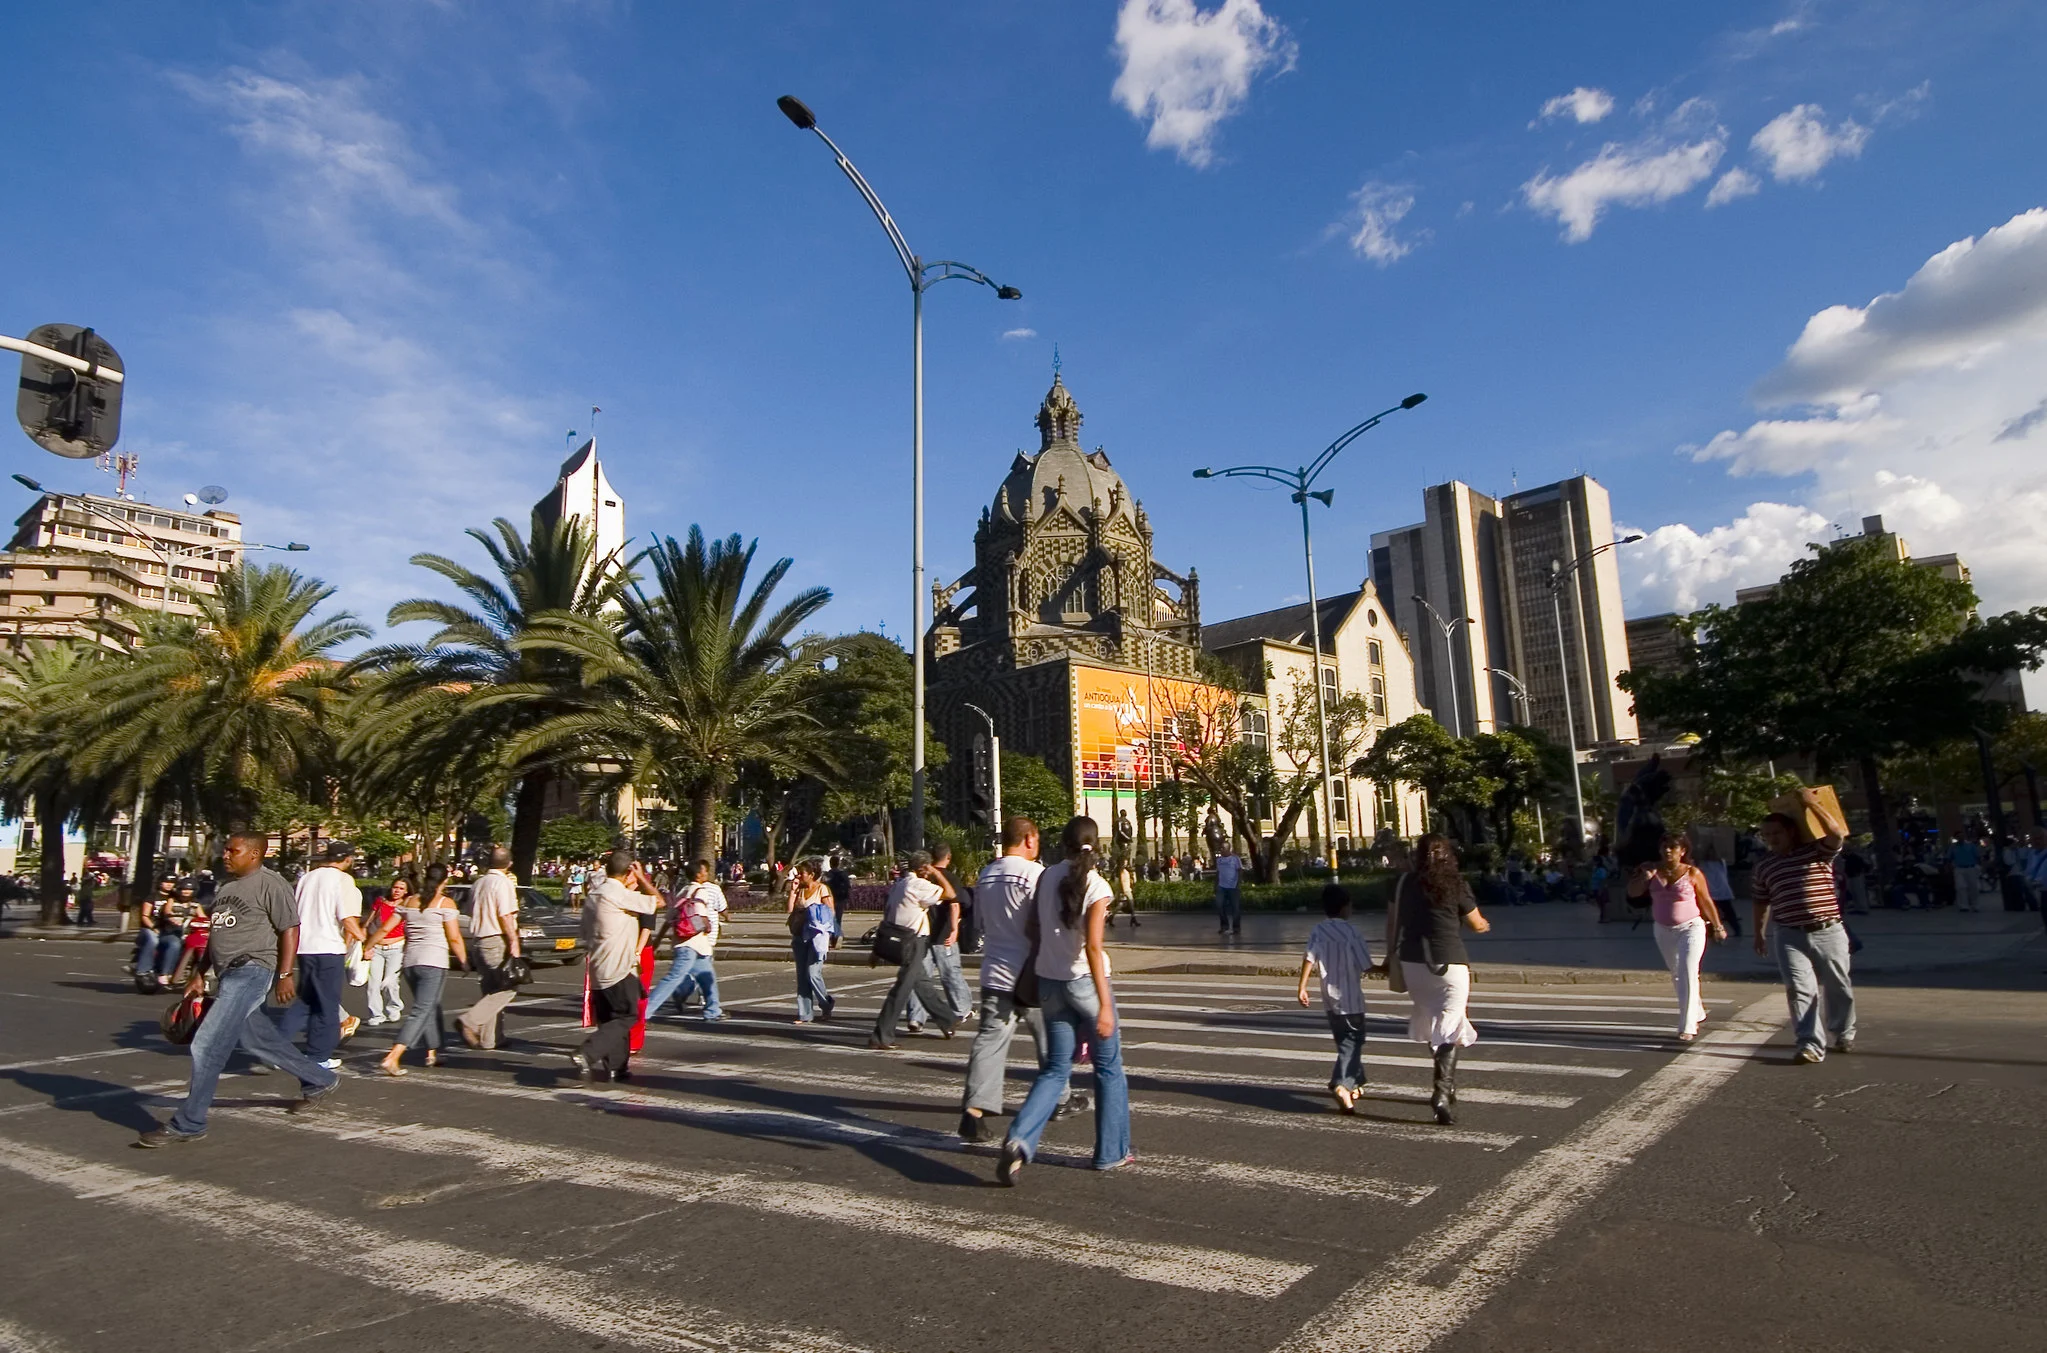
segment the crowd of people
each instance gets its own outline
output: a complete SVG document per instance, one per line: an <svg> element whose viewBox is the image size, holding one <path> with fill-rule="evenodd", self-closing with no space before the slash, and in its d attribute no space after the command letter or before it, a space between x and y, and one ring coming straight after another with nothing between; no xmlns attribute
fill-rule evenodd
<svg viewBox="0 0 2047 1353"><path fill-rule="evenodd" d="M508 849L497 847L469 886L467 916L449 889L457 876L438 864L363 897L348 845L331 841L295 887L263 864L264 836L238 833L226 842L226 881L202 899L199 879L169 880L144 914L132 968L155 989L182 983L182 1000L212 999L191 1043L191 1088L176 1112L137 1143L154 1148L203 1137L217 1081L236 1049L301 1083L294 1112L314 1108L337 1088L340 1044L363 1026L398 1026L377 1071L403 1077L408 1052L435 1066L445 1038L442 998L450 971L473 966L484 976L481 998L454 1019L469 1048L498 1047L503 1013L529 975L520 942L519 896ZM1081 816L1059 830L1055 859L1042 860L1039 827L1024 817L1005 822L1000 853L968 884L953 872L950 851L913 852L889 889L873 953L897 968L867 1040L874 1052L895 1052L900 1030L932 1025L947 1039L975 1021L957 1132L966 1143L995 1143L1010 1045L1020 1024L1031 1034L1039 1071L1000 1141L996 1178L1013 1187L1036 1155L1046 1124L1062 1114L1094 1110L1096 1169L1116 1169L1135 1158L1107 931L1117 894L1094 820ZM1432 1052L1431 1111L1443 1125L1457 1121L1457 1059L1479 1036L1469 1016L1472 959L1464 938L1490 929L1448 839L1431 833L1417 840L1394 884L1379 958L1352 922L1352 897L1336 882L1322 889L1323 913L1301 952L1297 997L1306 1006L1316 979L1336 1051L1328 1087L1340 1110L1353 1113L1365 1091L1365 994L1374 976L1411 999L1408 1036ZM568 1054L579 1077L626 1082L649 1018L695 997L707 1022L723 1019L714 957L729 906L713 861L697 861L684 878L657 875L621 848L584 880L581 913L586 1038ZM1777 957L1803 1061L1852 1049L1856 1026L1837 867L1848 829L1808 795L1825 828L1816 837L1776 814L1761 825L1768 854L1750 871L1757 951ZM1720 861L1694 859L1686 839L1673 835L1625 884L1645 901L1677 995L1677 1038L1690 1043L1704 1018L1698 965L1707 943L1726 939L1736 906ZM834 1019L826 958L844 939L849 880L839 861L797 860L782 883L800 1024ZM1217 856L1216 911L1225 932L1241 925L1234 854ZM971 936L981 949L978 1001L968 989L959 954ZM368 989L365 1021L342 1011L341 992L349 981ZM1093 1070L1094 1100L1073 1094L1073 1070L1084 1063ZM668 971L654 982L655 950L673 939Z"/></svg>

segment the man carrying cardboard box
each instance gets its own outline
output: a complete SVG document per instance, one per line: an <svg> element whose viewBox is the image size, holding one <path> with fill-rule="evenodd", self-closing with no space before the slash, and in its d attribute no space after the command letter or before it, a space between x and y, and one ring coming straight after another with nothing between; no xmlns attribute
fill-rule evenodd
<svg viewBox="0 0 2047 1353"><path fill-rule="evenodd" d="M1850 979L1849 939L1842 918L1833 865L1848 835L1831 788L1802 788L1795 804L1781 801L1762 823L1761 834L1771 853L1755 867L1751 884L1758 956L1774 955L1784 982L1801 1062L1820 1063L1829 1051L1852 1052L1855 1034L1854 1000Z"/></svg>

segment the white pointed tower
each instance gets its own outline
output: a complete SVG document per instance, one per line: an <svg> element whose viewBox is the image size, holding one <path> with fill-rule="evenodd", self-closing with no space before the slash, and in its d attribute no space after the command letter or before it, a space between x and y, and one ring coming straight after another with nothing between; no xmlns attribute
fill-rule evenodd
<svg viewBox="0 0 2047 1353"><path fill-rule="evenodd" d="M626 538L623 501L609 482L601 464L593 436L562 464L557 485L532 508L535 526L550 526L567 517L581 519L594 540L594 558L601 559L623 548Z"/></svg>

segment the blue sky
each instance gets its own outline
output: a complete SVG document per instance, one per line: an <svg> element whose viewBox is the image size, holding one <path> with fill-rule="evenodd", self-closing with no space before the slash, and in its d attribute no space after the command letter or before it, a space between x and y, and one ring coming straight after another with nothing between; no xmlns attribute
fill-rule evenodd
<svg viewBox="0 0 2047 1353"><path fill-rule="evenodd" d="M2012 2L1500 5L1171 0L733 5L550 3L110 4L16 9L1 60L17 188L0 207L12 253L0 330L57 320L93 324L119 347L131 373L123 448L143 455L142 494L165 502L208 481L228 487L253 539L310 541L306 562L367 618L429 584L409 554L464 551L461 528L526 511L597 404L601 449L636 534L740 531L837 593L829 623L903 630L908 614L908 294L885 240L820 146L776 113L777 94L807 98L926 256L965 259L1026 293L1018 304L962 284L932 292L927 309L929 548L934 580L970 564L973 522L1031 429L1057 344L1088 426L1151 513L1162 563L1200 569L1211 620L1270 606L1303 590L1293 520L1283 498L1188 477L1197 465L1304 461L1349 424L1417 389L1431 400L1355 443L1324 482L1338 494L1315 528L1325 589L1356 583L1372 532L1415 519L1422 486L1456 476L1495 493L1587 470L1609 486L1620 521L1653 534L1622 565L1632 614L1721 598L1879 510L1924 554L1960 550L1994 607L2047 602L2047 80L2047 9ZM72 490L99 480L16 439L8 465Z"/></svg>

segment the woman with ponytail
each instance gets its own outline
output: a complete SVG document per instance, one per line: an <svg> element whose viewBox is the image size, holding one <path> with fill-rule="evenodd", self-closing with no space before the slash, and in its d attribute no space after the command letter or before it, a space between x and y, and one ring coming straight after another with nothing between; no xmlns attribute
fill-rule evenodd
<svg viewBox="0 0 2047 1353"><path fill-rule="evenodd" d="M1398 878L1394 902L1389 908L1387 964L1398 963L1414 1008L1410 1018L1410 1038L1432 1048L1434 1079L1430 1105L1439 1124L1455 1123L1455 1070L1459 1050L1476 1042L1478 1034L1466 1015L1470 989L1469 957L1460 932L1460 925L1480 934L1490 929L1460 871L1454 849L1444 836L1432 832L1418 838L1411 872Z"/></svg>
<svg viewBox="0 0 2047 1353"><path fill-rule="evenodd" d="M1031 971L1035 973L1047 1038L1047 1059L1014 1121L1002 1149L997 1178L1006 1186L1014 1186L1023 1167L1035 1156L1040 1137L1066 1090L1078 1045L1090 1044L1096 1084L1096 1140L1094 1168L1105 1171L1130 1163L1129 1106L1104 930L1112 890L1099 873L1098 826L1090 817L1071 818L1062 835L1064 860L1042 871L1026 931L1033 941Z"/></svg>

